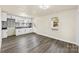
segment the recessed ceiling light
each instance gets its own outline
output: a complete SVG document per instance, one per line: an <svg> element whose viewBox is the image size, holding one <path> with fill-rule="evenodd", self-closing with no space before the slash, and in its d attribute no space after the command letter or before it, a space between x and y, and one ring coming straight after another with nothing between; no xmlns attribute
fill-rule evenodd
<svg viewBox="0 0 79 59"><path fill-rule="evenodd" d="M47 5L40 5L39 7L42 9L47 9L51 6Z"/></svg>

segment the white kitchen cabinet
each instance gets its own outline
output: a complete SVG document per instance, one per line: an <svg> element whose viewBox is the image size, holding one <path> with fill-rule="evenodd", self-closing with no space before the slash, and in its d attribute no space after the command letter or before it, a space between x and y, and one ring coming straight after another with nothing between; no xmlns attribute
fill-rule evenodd
<svg viewBox="0 0 79 59"><path fill-rule="evenodd" d="M16 29L16 36L19 35L25 34L24 33L24 29L20 28L22 29Z"/></svg>
<svg viewBox="0 0 79 59"><path fill-rule="evenodd" d="M7 18L12 18L12 15L11 14L7 14Z"/></svg>
<svg viewBox="0 0 79 59"><path fill-rule="evenodd" d="M19 21L19 17L17 16L13 17L15 18L15 22L18 22Z"/></svg>
<svg viewBox="0 0 79 59"><path fill-rule="evenodd" d="M16 36L24 34L31 33L33 32L33 29L28 27L30 22L31 23L32 23L32 19L27 17L17 17L16 24Z"/></svg>
<svg viewBox="0 0 79 59"><path fill-rule="evenodd" d="M16 29L16 36L24 34L32 33L32 30L34 29L30 28L23 28L19 29Z"/></svg>
<svg viewBox="0 0 79 59"><path fill-rule="evenodd" d="M28 20L28 23L32 23L32 19L30 17Z"/></svg>
<svg viewBox="0 0 79 59"><path fill-rule="evenodd" d="M33 29L31 28L27 28L25 32L27 33L31 33Z"/></svg>
<svg viewBox="0 0 79 59"><path fill-rule="evenodd" d="M3 12L1 14L1 21L7 21L7 13ZM4 29L0 32L3 32L1 34L2 38L7 38L7 29ZM4 26L5 28L6 25L1 24L3 25L2 28Z"/></svg>
<svg viewBox="0 0 79 59"><path fill-rule="evenodd" d="M3 21L7 21L7 13L2 12L1 17L2 22Z"/></svg>
<svg viewBox="0 0 79 59"><path fill-rule="evenodd" d="M29 31L31 34L33 32L33 28L30 28Z"/></svg>
<svg viewBox="0 0 79 59"><path fill-rule="evenodd" d="M2 30L2 38L7 38L7 30Z"/></svg>
<svg viewBox="0 0 79 59"><path fill-rule="evenodd" d="M15 19L16 16L12 15L11 18L14 19Z"/></svg>

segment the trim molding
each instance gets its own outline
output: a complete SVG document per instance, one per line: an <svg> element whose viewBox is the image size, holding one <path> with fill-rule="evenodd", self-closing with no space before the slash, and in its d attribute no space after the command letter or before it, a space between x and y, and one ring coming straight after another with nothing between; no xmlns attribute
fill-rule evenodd
<svg viewBox="0 0 79 59"><path fill-rule="evenodd" d="M65 42L77 45L78 47L79 45L77 43L64 40L61 40L57 38L53 37L51 37L47 35L41 33L33 32L36 34L44 36L49 38L54 39Z"/></svg>

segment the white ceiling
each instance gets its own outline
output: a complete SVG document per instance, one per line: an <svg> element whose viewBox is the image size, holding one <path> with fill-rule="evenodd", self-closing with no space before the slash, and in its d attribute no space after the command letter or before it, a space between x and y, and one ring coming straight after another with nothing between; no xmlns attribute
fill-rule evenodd
<svg viewBox="0 0 79 59"><path fill-rule="evenodd" d="M39 8L39 5L0 5L0 8L2 8L2 10L13 14L20 15L24 15L25 17L26 14L34 16L43 16L51 14L55 12L56 12L69 9L77 8L77 6L75 5L49 5L51 6L47 9L46 10Z"/></svg>

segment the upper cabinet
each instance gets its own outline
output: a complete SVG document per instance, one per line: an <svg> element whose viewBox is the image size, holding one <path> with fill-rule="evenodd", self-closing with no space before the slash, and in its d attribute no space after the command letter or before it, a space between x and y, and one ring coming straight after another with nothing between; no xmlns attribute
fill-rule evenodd
<svg viewBox="0 0 79 59"><path fill-rule="evenodd" d="M16 17L16 27L23 27L27 28L32 27L32 18L24 17Z"/></svg>
<svg viewBox="0 0 79 59"><path fill-rule="evenodd" d="M30 16L26 17L20 16L15 15L4 12L3 11L1 15L2 15L1 19L2 17L2 21L7 21L7 19L15 19L15 23L16 27L23 28L32 28L32 17Z"/></svg>
<svg viewBox="0 0 79 59"><path fill-rule="evenodd" d="M3 12L1 14L1 20L3 21L7 21L7 13Z"/></svg>
<svg viewBox="0 0 79 59"><path fill-rule="evenodd" d="M11 14L8 14L7 12L7 18L14 19L16 19L16 16Z"/></svg>
<svg viewBox="0 0 79 59"><path fill-rule="evenodd" d="M13 17L9 14L7 14L7 18L11 18Z"/></svg>

